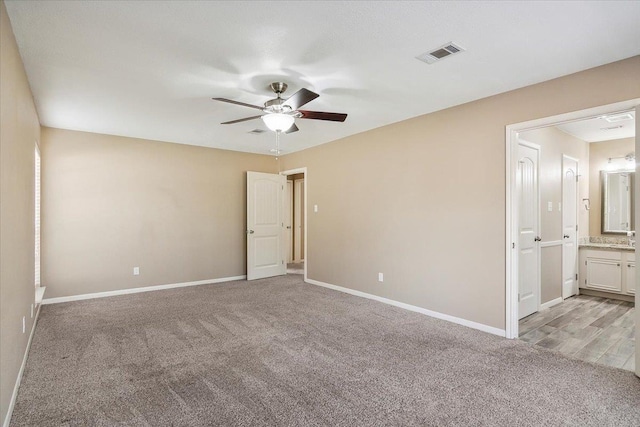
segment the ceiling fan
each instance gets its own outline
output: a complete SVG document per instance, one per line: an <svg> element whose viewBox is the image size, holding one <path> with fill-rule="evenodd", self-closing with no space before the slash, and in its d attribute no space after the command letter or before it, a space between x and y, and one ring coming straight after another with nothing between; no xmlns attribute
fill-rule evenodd
<svg viewBox="0 0 640 427"><path fill-rule="evenodd" d="M348 114L300 110L299 108L318 97L318 94L306 89L302 88L287 99L282 99L281 94L285 92L288 87L286 83L280 82L275 82L270 84L270 88L277 96L276 98L266 101L263 107L223 98L211 98L214 100L238 105L260 110L266 114L253 116L221 123L222 124L232 124L262 118L266 126L271 130L277 132L291 133L299 130L295 123L295 118L344 122Z"/></svg>

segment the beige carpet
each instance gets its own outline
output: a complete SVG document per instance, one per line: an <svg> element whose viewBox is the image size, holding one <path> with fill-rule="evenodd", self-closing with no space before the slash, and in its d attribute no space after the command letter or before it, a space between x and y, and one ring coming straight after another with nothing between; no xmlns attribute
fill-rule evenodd
<svg viewBox="0 0 640 427"><path fill-rule="evenodd" d="M304 260L303 262L295 263L288 263L287 266L287 271L286 269L287 274L304 274Z"/></svg>
<svg viewBox="0 0 640 427"><path fill-rule="evenodd" d="M630 372L585 363L515 340L508 340L383 304L303 283L299 274L251 282L234 282L43 306L11 424L13 426L409 426L419 425L442 426L636 426L640 425L640 380Z"/></svg>

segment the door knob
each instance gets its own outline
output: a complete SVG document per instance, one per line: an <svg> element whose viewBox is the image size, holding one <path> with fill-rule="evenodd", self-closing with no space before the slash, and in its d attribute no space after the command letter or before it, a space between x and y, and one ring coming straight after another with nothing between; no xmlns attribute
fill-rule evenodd
<svg viewBox="0 0 640 427"><path fill-rule="evenodd" d="M254 230L247 230L246 233L249 234L254 234Z"/></svg>
<svg viewBox="0 0 640 427"><path fill-rule="evenodd" d="M536 236L534 240L535 241L541 241L542 239L538 236Z"/></svg>
<svg viewBox="0 0 640 427"><path fill-rule="evenodd" d="M563 238L567 239L571 237L569 235L565 235L564 234Z"/></svg>

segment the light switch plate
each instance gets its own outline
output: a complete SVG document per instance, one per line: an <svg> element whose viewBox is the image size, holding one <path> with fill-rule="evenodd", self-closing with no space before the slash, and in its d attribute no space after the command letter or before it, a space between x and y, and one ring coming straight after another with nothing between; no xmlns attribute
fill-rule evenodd
<svg viewBox="0 0 640 427"><path fill-rule="evenodd" d="M314 205L314 212L317 213L318 211L318 205L316 205L318 204Z"/></svg>
<svg viewBox="0 0 640 427"><path fill-rule="evenodd" d="M549 201L551 202L548 202L548 211L551 212L553 211L553 202Z"/></svg>

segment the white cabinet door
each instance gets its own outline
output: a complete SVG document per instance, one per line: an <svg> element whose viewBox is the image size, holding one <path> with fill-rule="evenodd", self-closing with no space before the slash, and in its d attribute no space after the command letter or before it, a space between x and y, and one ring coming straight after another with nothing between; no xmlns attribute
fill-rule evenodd
<svg viewBox="0 0 640 427"><path fill-rule="evenodd" d="M627 264L626 273L626 292L630 294L635 294L635 288L636 286L635 282L636 278L635 269L635 262L627 261L626 266Z"/></svg>
<svg viewBox="0 0 640 427"><path fill-rule="evenodd" d="M618 293L622 292L621 262L617 260L613 260L594 258L587 258L587 288Z"/></svg>

